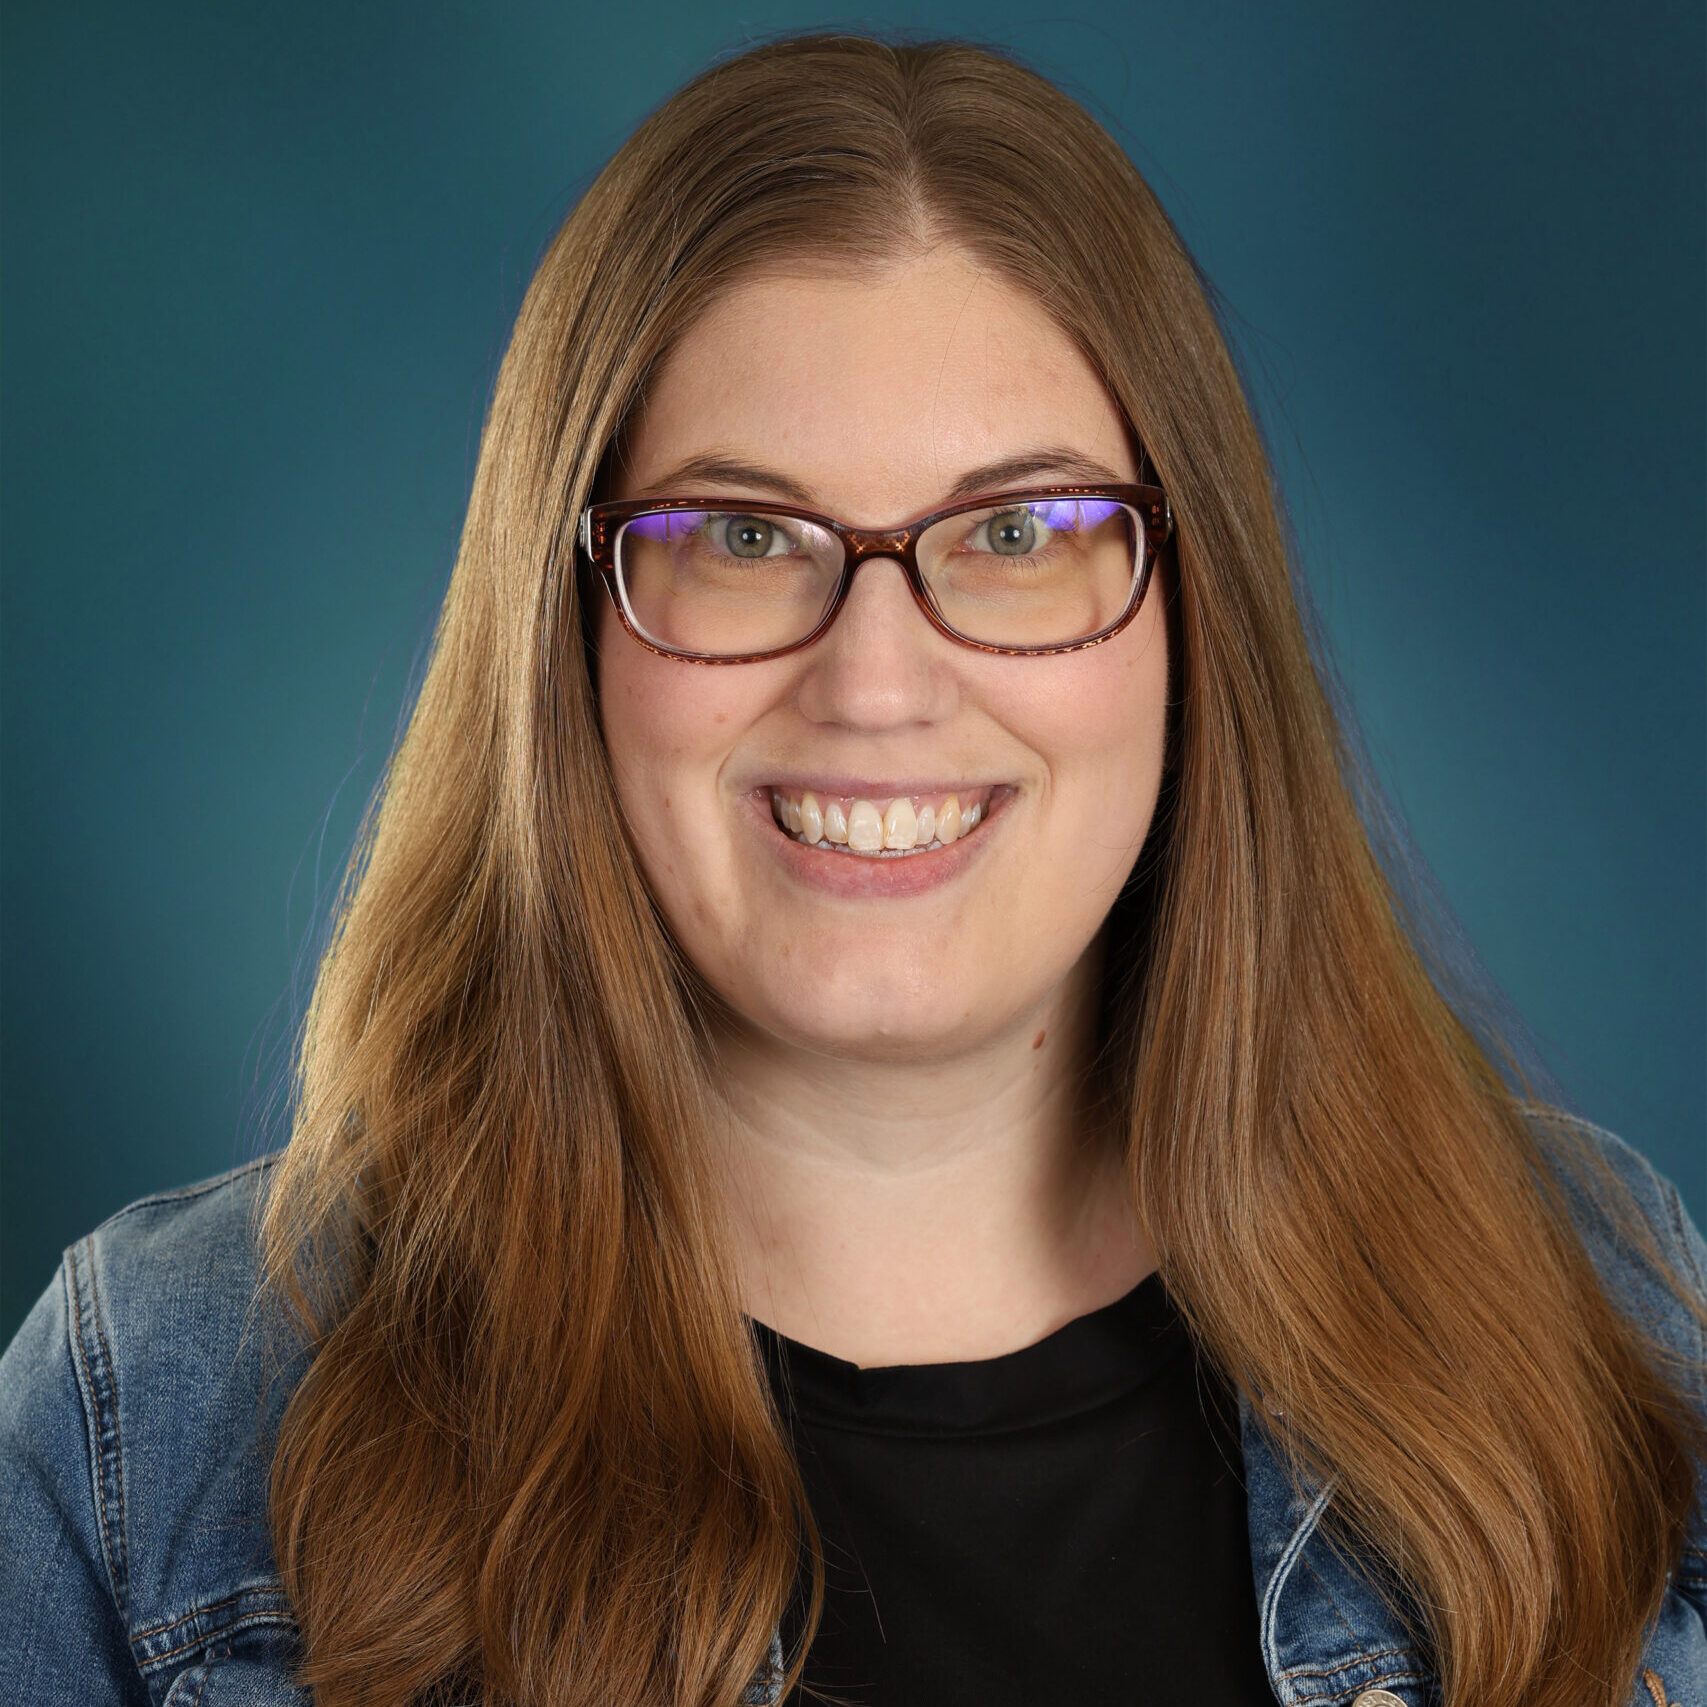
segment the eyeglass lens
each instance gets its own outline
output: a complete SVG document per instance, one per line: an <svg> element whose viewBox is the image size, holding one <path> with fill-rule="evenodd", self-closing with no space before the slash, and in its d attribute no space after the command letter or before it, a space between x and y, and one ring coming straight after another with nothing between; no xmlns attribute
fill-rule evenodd
<svg viewBox="0 0 1707 1707"><path fill-rule="evenodd" d="M1111 498L1074 497L1022 501L950 514L920 535L915 555L929 598L944 624L968 640L996 647L1030 648L1069 645L1115 625L1131 605L1143 559L1143 525L1139 512ZM619 586L630 619L645 637L666 649L708 656L738 656L788 648L816 630L836 595L846 557L839 537L815 523L759 510L657 510L631 518L619 531L615 547Z"/></svg>

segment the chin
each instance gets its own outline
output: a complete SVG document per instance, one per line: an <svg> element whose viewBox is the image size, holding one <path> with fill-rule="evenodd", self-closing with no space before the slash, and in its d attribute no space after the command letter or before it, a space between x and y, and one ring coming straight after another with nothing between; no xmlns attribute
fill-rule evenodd
<svg viewBox="0 0 1707 1707"><path fill-rule="evenodd" d="M927 1062L950 1059L965 1052L971 1040L965 1028L943 1026L933 1032L922 1025L880 1027L851 1021L840 1026L829 1024L808 1029L797 1024L781 1035L789 1045L822 1056L848 1062L861 1062L874 1065Z"/></svg>
<svg viewBox="0 0 1707 1707"><path fill-rule="evenodd" d="M758 1002L745 992L735 1007L759 1020L762 1028L790 1045L842 1059L877 1062L918 1061L962 1052L998 1030L1010 1016L969 1010L966 979L937 972L930 977L877 979L806 989L793 985L766 991Z"/></svg>

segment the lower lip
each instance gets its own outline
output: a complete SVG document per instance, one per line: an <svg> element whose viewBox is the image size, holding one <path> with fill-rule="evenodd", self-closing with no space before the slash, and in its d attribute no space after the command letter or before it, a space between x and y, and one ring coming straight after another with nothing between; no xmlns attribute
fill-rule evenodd
<svg viewBox="0 0 1707 1707"><path fill-rule="evenodd" d="M1001 815L1013 790L999 787L991 793L980 822L971 834L938 849L888 859L834 852L803 844L783 830L773 818L768 788L748 797L758 832L790 878L820 892L845 898L901 899L926 893L952 882L979 858L982 844Z"/></svg>

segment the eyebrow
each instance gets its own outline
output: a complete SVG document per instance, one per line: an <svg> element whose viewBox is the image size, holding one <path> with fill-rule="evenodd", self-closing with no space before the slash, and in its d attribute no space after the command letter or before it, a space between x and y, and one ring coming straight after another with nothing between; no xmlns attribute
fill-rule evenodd
<svg viewBox="0 0 1707 1707"><path fill-rule="evenodd" d="M994 491L1046 474L1070 483L1126 485L1126 478L1097 460L1066 446L1047 446L1002 458L966 471L945 491L942 501L948 503ZM802 508L820 507L811 489L778 470L733 456L714 452L689 457L637 496L660 497L693 493L695 482L732 487L773 496Z"/></svg>

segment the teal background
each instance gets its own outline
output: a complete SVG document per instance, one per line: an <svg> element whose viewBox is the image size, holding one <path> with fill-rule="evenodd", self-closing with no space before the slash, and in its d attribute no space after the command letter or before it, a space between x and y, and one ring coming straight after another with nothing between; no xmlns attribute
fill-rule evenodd
<svg viewBox="0 0 1707 1707"><path fill-rule="evenodd" d="M67 1241L134 1196L226 1168L272 1136L281 1052L307 984L314 919L384 753L452 561L487 391L530 268L563 213L639 117L711 56L776 30L832 22L975 34L1007 43L1090 102L1144 167L1221 292L1278 458L1308 577L1375 760L1450 903L1585 1112L1626 1134L1679 1182L1698 1220L1707 1204L1703 1061L1707 768L1704 764L1703 9L1687 4L1222 4L1175 0L1119 8L917 4L846 14L803 4L154 4L11 0L0 15L0 674L0 1211L0 1336L9 1335Z"/></svg>

